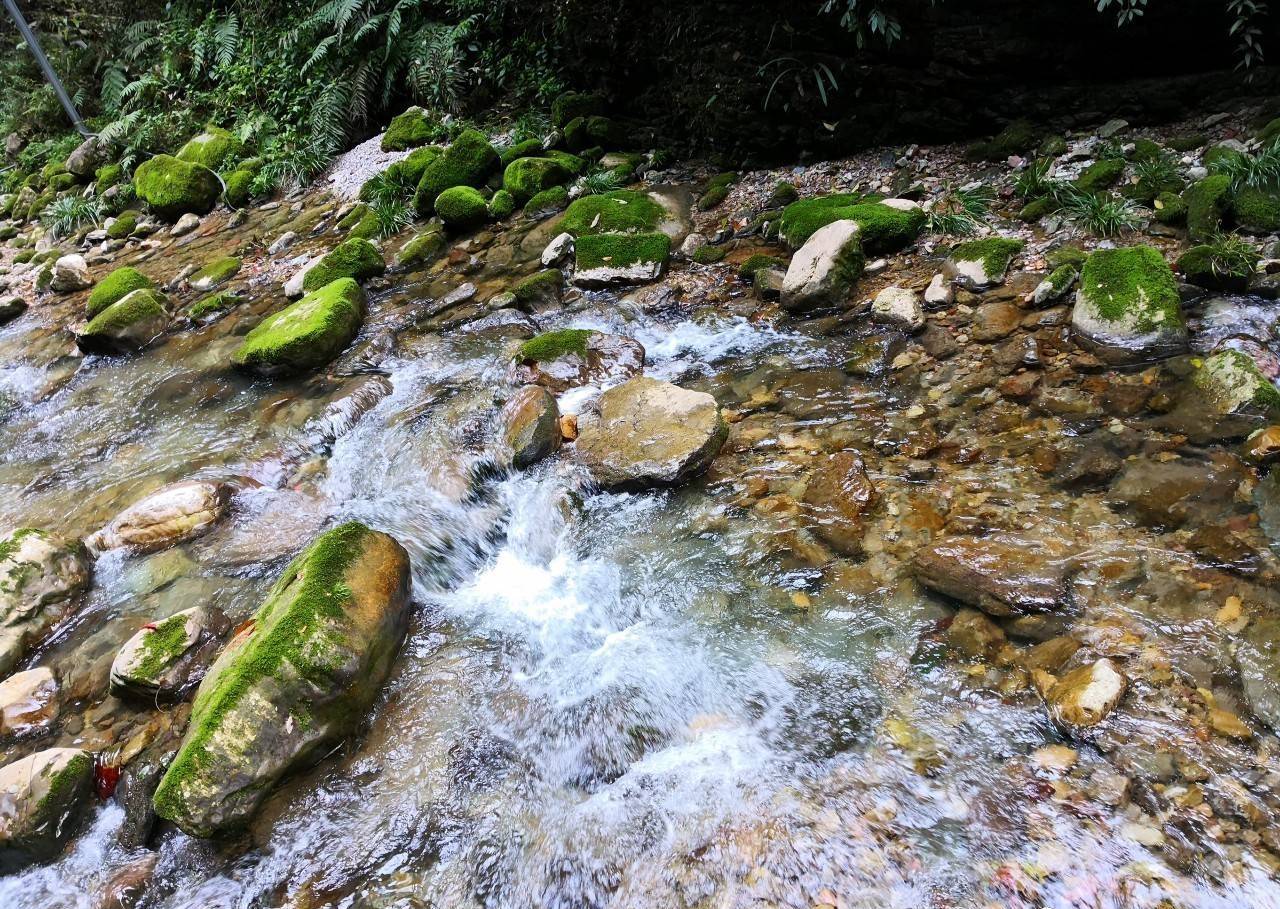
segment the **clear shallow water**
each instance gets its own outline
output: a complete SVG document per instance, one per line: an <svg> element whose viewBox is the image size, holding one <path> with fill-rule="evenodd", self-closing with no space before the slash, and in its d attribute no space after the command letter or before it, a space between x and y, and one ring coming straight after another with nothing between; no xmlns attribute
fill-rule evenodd
<svg viewBox="0 0 1280 909"><path fill-rule="evenodd" d="M1155 906L1165 897L1193 907L1280 906L1280 890L1253 858L1233 852L1229 875L1216 862L1232 850L1204 836L1185 868L1125 832L1142 814L1106 798L1121 750L1185 733L1150 709L1121 720L1116 745L1081 746L1073 783L1031 765L1034 749L1061 741L1037 700L944 655L939 632L954 610L919 592L902 570L904 556L946 509L964 506L977 521L1041 527L1088 541L1092 582L1109 603L1105 620L1140 630L1179 656L1221 644L1209 626L1183 640L1169 624L1202 608L1189 593L1171 588L1162 613L1105 581L1107 563L1195 562L1163 549L1099 502L1053 489L1020 458L1044 441L998 406L974 429L961 403L946 418L1002 456L958 462L932 478L909 478L902 454L923 432L908 392L840 372L849 342L720 315L649 316L608 296L547 323L628 332L648 349L647 373L705 389L744 413L722 467L682 490L619 495L591 494L568 457L516 476L492 473L486 451L502 367L502 343L406 334L381 365L386 377L251 384L228 375L221 365L234 343L232 322L174 339L138 358L87 365L51 397L29 403L0 427L0 519L86 533L155 485L194 474L248 477L230 520L208 537L168 554L102 561L87 607L44 654L92 718L116 647L144 622L199 602L215 602L237 622L251 613L282 563L327 523L352 516L395 535L413 555L415 616L409 637L364 735L280 787L243 838L216 846L164 831L150 905L178 909L272 907L694 907ZM816 452L848 446L886 455L871 467L886 503L863 560L813 564L804 535L759 503L784 493ZM95 907L105 880L141 853L115 845L123 812L107 802L61 861L0 880L0 905ZM60 742L107 748L148 720L130 707L122 715L59 730ZM5 379L27 387L58 358L17 353ZM743 488L758 481L770 495L744 499Z"/></svg>

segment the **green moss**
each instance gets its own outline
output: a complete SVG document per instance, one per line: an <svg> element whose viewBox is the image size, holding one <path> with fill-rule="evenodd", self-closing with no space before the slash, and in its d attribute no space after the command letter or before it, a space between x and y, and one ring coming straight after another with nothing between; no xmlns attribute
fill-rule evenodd
<svg viewBox="0 0 1280 909"><path fill-rule="evenodd" d="M1203 147L1208 141L1207 135L1199 134L1192 135L1169 138L1166 143L1169 148L1179 152L1189 152Z"/></svg>
<svg viewBox="0 0 1280 909"><path fill-rule="evenodd" d="M692 257L692 261L698 264L708 265L717 263L724 259L727 251L724 246L710 245L704 245L696 250Z"/></svg>
<svg viewBox="0 0 1280 909"><path fill-rule="evenodd" d="M154 318L168 319L167 299L161 292L149 287L144 287L130 292L123 297L107 306L91 319L85 329L83 334L89 336L106 335L110 336L143 320Z"/></svg>
<svg viewBox="0 0 1280 909"><path fill-rule="evenodd" d="M49 817L60 825L63 819L57 815L74 802L77 796L77 790L84 789L87 795L93 776L93 758L87 753L82 751L70 758L62 768L47 780L47 788L44 796L40 799L35 812L36 816Z"/></svg>
<svg viewBox="0 0 1280 909"><path fill-rule="evenodd" d="M34 250L26 250L15 255L14 260L15 264L24 264L30 262L35 255Z"/></svg>
<svg viewBox="0 0 1280 909"><path fill-rule="evenodd" d="M623 268L646 262L665 262L670 252L670 237L661 233L623 234L615 233L594 233L578 237L575 244L576 264L579 272L602 267Z"/></svg>
<svg viewBox="0 0 1280 909"><path fill-rule="evenodd" d="M361 222L361 221L370 211L369 206L362 203L353 206L347 214L338 220L335 226L339 230L345 232L349 231Z"/></svg>
<svg viewBox="0 0 1280 909"><path fill-rule="evenodd" d="M418 107L412 107L392 119L380 142L381 150L385 152L402 151L424 145L435 138L439 129L438 125L429 119L423 109Z"/></svg>
<svg viewBox="0 0 1280 909"><path fill-rule="evenodd" d="M524 208L525 214L532 215L563 210L569 205L568 190L562 186L556 186L539 193L527 202Z"/></svg>
<svg viewBox="0 0 1280 909"><path fill-rule="evenodd" d="M1256 137L1260 144L1265 147L1280 139L1280 116L1269 121L1259 132Z"/></svg>
<svg viewBox="0 0 1280 909"><path fill-rule="evenodd" d="M268 317L248 334L231 361L236 368L270 375L305 370L326 364L339 354L357 334L364 318L365 294L353 278L341 277L307 294L296 303Z"/></svg>
<svg viewBox="0 0 1280 909"><path fill-rule="evenodd" d="M133 291L142 288L154 288L154 282L135 268L128 266L124 266L113 271L97 284L90 293L87 304L87 317L92 319L109 307Z"/></svg>
<svg viewBox="0 0 1280 909"><path fill-rule="evenodd" d="M161 217L174 220L186 213L204 214L212 209L221 191L221 185L216 175L209 169L197 164L188 163L168 155L157 155L138 167L134 176L135 193Z"/></svg>
<svg viewBox="0 0 1280 909"><path fill-rule="evenodd" d="M499 189L489 201L488 212L490 217L497 220L503 219L511 215L517 206L516 199L506 189Z"/></svg>
<svg viewBox="0 0 1280 909"><path fill-rule="evenodd" d="M334 653L347 644L340 630L353 595L345 582L346 573L363 552L362 541L372 531L358 522L347 522L323 534L286 568L254 616L254 626L230 663L207 685L202 685L194 700L187 735L154 794L153 804L158 814L173 821L187 814L181 791L192 777L220 770L209 762L215 760L210 747L213 737L231 711L260 683L278 677L287 662L292 673L323 688L333 684Z"/></svg>
<svg viewBox="0 0 1280 909"><path fill-rule="evenodd" d="M358 281L383 274L385 270L385 263L380 252L372 243L363 238L350 238L341 243L327 254L320 263L307 272L303 281L303 291L311 292L331 284L341 278L351 278Z"/></svg>
<svg viewBox="0 0 1280 909"><path fill-rule="evenodd" d="M604 194L583 196L573 201L565 215L561 225L562 229L578 237L594 233L620 233L638 231L651 231L665 219L665 210L647 194L629 190L618 190Z"/></svg>
<svg viewBox="0 0 1280 909"><path fill-rule="evenodd" d="M982 261L986 275L994 277L1004 274L1012 258L1023 250L1023 241L1004 237L989 237L959 244L950 251L949 257L953 262Z"/></svg>
<svg viewBox="0 0 1280 909"><path fill-rule="evenodd" d="M1049 275L1046 280L1052 290L1053 298L1058 299L1076 279L1078 273L1076 266L1065 264L1054 269Z"/></svg>
<svg viewBox="0 0 1280 909"><path fill-rule="evenodd" d="M398 186L407 187L410 192L418 186L426 169L444 153L444 149L437 146L424 146L413 151L406 158L391 165L380 175L386 181ZM372 177L361 189L360 198L366 201L370 200L373 181Z"/></svg>
<svg viewBox="0 0 1280 909"><path fill-rule="evenodd" d="M869 253L888 252L903 248L913 242L923 227L927 215L919 209L903 210L880 204L874 198L852 194L834 194L800 200L789 205L783 211L779 224L781 237L793 248L799 248L817 229L839 220L852 220L858 223L864 248Z"/></svg>
<svg viewBox="0 0 1280 909"><path fill-rule="evenodd" d="M758 253L752 255L742 262L737 273L742 280L749 282L753 281L757 272L769 268L785 269L786 265L781 259L765 254Z"/></svg>
<svg viewBox="0 0 1280 909"><path fill-rule="evenodd" d="M76 184L76 180L75 176L69 173L56 174L49 180L48 185L49 190L55 192L61 192L69 189Z"/></svg>
<svg viewBox="0 0 1280 909"><path fill-rule="evenodd" d="M464 130L450 146L424 169L416 190L414 202L416 210L422 217L434 213L436 199L444 190L457 186L480 187L498 166L500 158L483 134L473 130Z"/></svg>
<svg viewBox="0 0 1280 909"><path fill-rule="evenodd" d="M732 186L740 178L736 172L725 172L712 177L705 185L698 203L699 210L708 211L720 205L727 197Z"/></svg>
<svg viewBox="0 0 1280 909"><path fill-rule="evenodd" d="M252 170L245 168L240 168L226 175L223 180L225 186L223 196L228 205L234 208L241 208L247 204L252 197L252 186L256 175Z"/></svg>
<svg viewBox="0 0 1280 909"><path fill-rule="evenodd" d="M139 212L132 210L126 210L116 217L116 220L105 230L109 239L125 239L133 233L137 226L139 217Z"/></svg>
<svg viewBox="0 0 1280 909"><path fill-rule="evenodd" d="M1129 324L1140 333L1159 327L1171 327L1183 324L1177 283L1169 266L1160 252L1149 246L1135 246L1123 248L1095 250L1086 261L1080 277L1082 290L1104 320Z"/></svg>
<svg viewBox="0 0 1280 909"><path fill-rule="evenodd" d="M500 151L500 165L504 169L514 161L520 158L531 157L543 157L543 142L538 139L528 139L507 147Z"/></svg>
<svg viewBox="0 0 1280 909"><path fill-rule="evenodd" d="M970 160L1001 160L1013 155L1027 152L1036 147L1040 140L1041 134L1034 124L1027 120L1018 120L1009 124L999 133L990 140L972 145L966 150L966 157Z"/></svg>
<svg viewBox="0 0 1280 909"><path fill-rule="evenodd" d="M1227 175L1217 174L1202 179L1187 189L1182 196L1187 208L1187 223L1189 236L1193 242L1203 242L1210 239L1219 232L1230 203L1231 181Z"/></svg>
<svg viewBox="0 0 1280 909"><path fill-rule="evenodd" d="M205 296L191 306L188 310L189 317L195 320L203 320L210 316L223 313L242 303L244 298L230 291L222 291Z"/></svg>
<svg viewBox="0 0 1280 909"><path fill-rule="evenodd" d="M783 208L799 199L799 192L795 185L786 181L781 181L774 186L765 204L765 209L774 209Z"/></svg>
<svg viewBox="0 0 1280 909"><path fill-rule="evenodd" d="M510 163L503 172L503 188L509 192L518 203L523 203L544 190L567 181L572 174L559 162L550 158L527 157L518 159Z"/></svg>
<svg viewBox="0 0 1280 909"><path fill-rule="evenodd" d="M558 296L563 282L563 275L561 271L553 268L540 271L518 282L512 291L518 304L526 307L531 304L539 303L552 297Z"/></svg>
<svg viewBox="0 0 1280 909"><path fill-rule="evenodd" d="M208 289L224 283L232 278L239 272L241 265L241 259L234 257L223 257L203 267L191 275L188 280L193 286L202 283Z"/></svg>
<svg viewBox="0 0 1280 909"><path fill-rule="evenodd" d="M1238 150L1226 145L1216 145L1206 151L1202 157L1203 165L1212 173L1220 173L1227 169L1240 164L1246 160L1246 156Z"/></svg>
<svg viewBox="0 0 1280 909"><path fill-rule="evenodd" d="M1157 222L1168 225L1174 225L1184 223L1187 216L1187 206L1181 195L1170 192L1165 192L1158 195L1153 202L1155 210L1155 218Z"/></svg>
<svg viewBox="0 0 1280 909"><path fill-rule="evenodd" d="M571 91L560 94L553 102L551 108L551 119L554 127L561 130L570 122L576 119L601 114L604 109L604 100L600 95Z"/></svg>
<svg viewBox="0 0 1280 909"><path fill-rule="evenodd" d="M1156 160L1162 157L1164 153L1162 146L1157 142L1148 138L1140 137L1134 141L1134 149L1132 157L1136 161L1143 161Z"/></svg>
<svg viewBox="0 0 1280 909"><path fill-rule="evenodd" d="M1068 145L1064 137L1057 135L1051 135L1046 137L1041 141L1036 150L1037 157L1048 157L1052 158L1065 154L1068 149Z"/></svg>
<svg viewBox="0 0 1280 909"><path fill-rule="evenodd" d="M1099 160L1088 167L1078 176L1074 182L1075 187L1083 192L1094 193L1101 192L1112 186L1125 170L1125 160L1116 158Z"/></svg>
<svg viewBox="0 0 1280 909"><path fill-rule="evenodd" d="M523 343L514 355L514 359L520 362L530 363L549 362L570 354L585 356L587 348L587 341L594 331L587 329L563 329L543 333Z"/></svg>
<svg viewBox="0 0 1280 909"><path fill-rule="evenodd" d="M237 136L229 131L218 127L210 126L187 142L177 154L179 160L192 164L196 164L215 171L232 161L242 153L243 145Z"/></svg>
<svg viewBox="0 0 1280 909"><path fill-rule="evenodd" d="M1280 192L1260 188L1246 187L1235 193L1232 203L1232 208L1236 221L1240 227L1259 233L1272 233L1280 231Z"/></svg>
<svg viewBox="0 0 1280 909"><path fill-rule="evenodd" d="M46 185L53 177L67 172L65 160L53 160L45 164L40 171L40 177Z"/></svg>
<svg viewBox="0 0 1280 909"><path fill-rule="evenodd" d="M1280 410L1280 392L1259 368L1251 356L1232 348L1215 352L1205 359L1201 367L1192 376L1193 385L1199 389L1225 413L1247 411L1276 415Z"/></svg>
<svg viewBox="0 0 1280 909"><path fill-rule="evenodd" d="M1050 196L1045 196L1028 202L1019 212L1018 219L1027 223L1035 222L1059 209L1059 204Z"/></svg>
<svg viewBox="0 0 1280 909"><path fill-rule="evenodd" d="M601 116L576 117L563 126L564 144L571 151L581 151L597 145L607 148L617 148L626 144L626 137L620 126L608 117Z"/></svg>
<svg viewBox="0 0 1280 909"><path fill-rule="evenodd" d="M467 186L456 186L445 190L436 198L435 209L437 214L448 228L457 231L468 230L479 226L488 220L488 211L485 198L477 189Z"/></svg>
<svg viewBox="0 0 1280 909"><path fill-rule="evenodd" d="M413 270L430 263L443 250L446 241L442 229L436 225L431 225L405 243L400 249L396 258L396 264L404 269Z"/></svg>
<svg viewBox="0 0 1280 909"><path fill-rule="evenodd" d="M1069 245L1063 245L1049 251L1045 256L1047 264L1054 269L1069 265L1077 271L1082 267L1088 256L1086 252L1077 246Z"/></svg>
<svg viewBox="0 0 1280 909"><path fill-rule="evenodd" d="M1248 286L1260 257L1255 252L1251 261L1237 254L1231 256L1220 241L1193 247L1181 254L1177 261L1177 267L1189 283L1214 290L1244 291Z"/></svg>
<svg viewBox="0 0 1280 909"><path fill-rule="evenodd" d="M348 237L371 240L379 236L382 229L382 225L375 210L370 209L365 211L358 223L348 233Z"/></svg>
<svg viewBox="0 0 1280 909"><path fill-rule="evenodd" d="M186 632L187 616L180 614L171 617L158 624L147 634L143 637L141 644L141 657L133 666L134 675L144 680L155 681L160 674L174 663L185 651L188 645Z"/></svg>

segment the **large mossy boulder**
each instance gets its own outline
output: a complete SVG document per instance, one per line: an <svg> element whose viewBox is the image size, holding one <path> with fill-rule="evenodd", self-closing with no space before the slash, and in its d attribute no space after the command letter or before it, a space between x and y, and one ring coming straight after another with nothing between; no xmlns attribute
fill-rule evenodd
<svg viewBox="0 0 1280 909"><path fill-rule="evenodd" d="M488 207L484 196L475 188L468 186L456 186L445 190L437 197L435 205L436 213L447 228L455 232L461 232L473 229L485 223L489 219Z"/></svg>
<svg viewBox="0 0 1280 909"><path fill-rule="evenodd" d="M163 333L170 322L167 298L157 290L144 287L130 292L98 313L76 337L77 345L84 353L106 355L129 353L143 349Z"/></svg>
<svg viewBox="0 0 1280 909"><path fill-rule="evenodd" d="M605 488L633 489L681 483L707 469L728 436L728 427L713 396L639 375L604 392L593 409L579 416L576 453L599 485Z"/></svg>
<svg viewBox="0 0 1280 909"><path fill-rule="evenodd" d="M792 312L803 312L820 308L839 306L847 300L863 271L865 258L861 242L861 229L854 220L838 220L820 227L810 235L793 257L787 269L781 292L781 307Z"/></svg>
<svg viewBox="0 0 1280 909"><path fill-rule="evenodd" d="M392 537L352 521L324 533L287 567L251 621L230 643L205 676L196 694L187 733L153 797L155 812L194 836L207 836L245 825L280 778L317 760L355 730L367 714L390 668L406 631L410 604L409 554Z"/></svg>
<svg viewBox="0 0 1280 909"><path fill-rule="evenodd" d="M581 196L570 204L561 223L561 229L577 237L591 234L641 232L651 232L657 229L666 217L666 210L648 194L630 190L618 190L602 194Z"/></svg>
<svg viewBox="0 0 1280 909"><path fill-rule="evenodd" d="M834 194L798 200L785 207L779 221L779 235L793 250L801 247L815 231L833 222L845 220L854 221L860 227L864 251L872 254L895 251L910 245L923 228L927 216L919 206L906 200L886 200L854 194Z"/></svg>
<svg viewBox="0 0 1280 909"><path fill-rule="evenodd" d="M393 118L381 138L380 147L383 152L403 151L425 145L433 139L439 126L429 118L424 108L413 106Z"/></svg>
<svg viewBox="0 0 1280 909"><path fill-rule="evenodd" d="M1253 233L1264 234L1280 232L1280 193L1274 189L1254 187L1245 187L1236 192L1232 201L1232 209L1236 222L1240 228Z"/></svg>
<svg viewBox="0 0 1280 909"><path fill-rule="evenodd" d="M46 640L58 623L73 613L89 583L91 568L82 546L61 539L36 528L20 528L0 537L0 678L12 671L28 650Z"/></svg>
<svg viewBox="0 0 1280 909"><path fill-rule="evenodd" d="M154 282L133 266L124 266L113 271L94 287L88 298L87 307L87 318L93 319L107 308L135 290L155 287Z"/></svg>
<svg viewBox="0 0 1280 909"><path fill-rule="evenodd" d="M187 213L206 214L214 207L221 192L222 186L216 174L205 166L162 154L149 159L137 168L134 175L134 185L137 196L148 204L159 217L172 221Z"/></svg>
<svg viewBox="0 0 1280 909"><path fill-rule="evenodd" d="M439 225L429 225L406 241L397 253L393 264L398 268L411 271L421 268L431 263L444 250L447 240Z"/></svg>
<svg viewBox="0 0 1280 909"><path fill-rule="evenodd" d="M190 139L178 152L176 156L181 161L202 166L212 171L217 171L232 162L243 153L243 144L235 134L225 129L209 125L204 131Z"/></svg>
<svg viewBox="0 0 1280 909"><path fill-rule="evenodd" d="M324 256L321 261L307 271L302 283L302 291L310 292L326 286L341 278L349 278L360 281L383 274L385 270L385 262L377 247L367 239L356 237L344 241Z"/></svg>
<svg viewBox="0 0 1280 909"><path fill-rule="evenodd" d="M438 157L425 167L416 190L414 200L415 209L423 217L433 214L436 199L444 190L457 186L481 187L498 166L501 158L483 134L475 130L465 130Z"/></svg>
<svg viewBox="0 0 1280 909"><path fill-rule="evenodd" d="M364 319L366 299L363 289L353 278L344 277L313 291L285 309L268 317L248 334L231 361L237 369L265 376L281 375L300 372L327 364L338 356L357 335Z"/></svg>
<svg viewBox="0 0 1280 909"><path fill-rule="evenodd" d="M0 873L12 873L32 863L48 861L56 857L66 842L78 832L89 812L93 793L94 760L89 752L76 748L55 748L37 752L0 767Z"/></svg>
<svg viewBox="0 0 1280 909"><path fill-rule="evenodd" d="M538 157L523 157L512 161L505 169L503 175L503 188L513 196L517 203L522 205L538 193L555 185L562 184L570 178L570 171L560 162L550 158Z"/></svg>
<svg viewBox="0 0 1280 909"><path fill-rule="evenodd" d="M1085 262L1072 314L1072 328L1077 341L1107 362L1117 365L1130 365L1163 358L1185 351L1187 344L1187 328L1181 309L1179 292L1172 270L1158 250L1148 246L1095 250Z"/></svg>
<svg viewBox="0 0 1280 909"><path fill-rule="evenodd" d="M575 244L575 268L572 280L577 285L590 288L643 283L655 280L661 276L670 253L670 237L663 233L591 233L579 237Z"/></svg>
<svg viewBox="0 0 1280 909"><path fill-rule="evenodd" d="M1193 242L1201 243L1211 241L1220 230L1223 221L1230 209L1231 193L1231 178L1224 174L1214 174L1196 182L1183 193L1182 199L1186 205L1186 216L1188 235Z"/></svg>

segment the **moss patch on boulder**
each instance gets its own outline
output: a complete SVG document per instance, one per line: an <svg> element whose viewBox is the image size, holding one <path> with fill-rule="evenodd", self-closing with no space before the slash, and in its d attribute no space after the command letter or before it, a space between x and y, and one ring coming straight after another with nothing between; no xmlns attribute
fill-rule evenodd
<svg viewBox="0 0 1280 909"><path fill-rule="evenodd" d="M1192 376L1193 386L1212 402L1221 414L1257 414L1271 417L1280 416L1280 392L1259 368L1253 358L1242 352L1230 348L1212 353Z"/></svg>
<svg viewBox="0 0 1280 909"><path fill-rule="evenodd" d="M561 94L553 102L551 108L551 120L554 127L562 129L573 120L601 114L604 109L604 99L599 94L569 91Z"/></svg>
<svg viewBox="0 0 1280 909"><path fill-rule="evenodd" d="M1232 209L1237 225L1246 230L1258 233L1274 233L1280 231L1280 192L1273 189L1246 187L1236 192L1232 201Z"/></svg>
<svg viewBox="0 0 1280 909"><path fill-rule="evenodd" d="M1007 125L1004 129L990 140L973 144L966 149L966 158L975 161L988 161L1001 160L1016 154L1028 152L1036 147L1041 138L1041 131L1029 120L1016 120Z"/></svg>
<svg viewBox="0 0 1280 909"><path fill-rule="evenodd" d="M241 265L241 259L229 256L215 260L192 274L188 280L191 286L198 291L208 291L228 281L239 272Z"/></svg>
<svg viewBox="0 0 1280 909"><path fill-rule="evenodd" d="M309 293L296 303L268 317L248 334L232 359L232 365L241 370L269 376L299 372L327 364L339 355L357 335L364 319L366 298L363 290L352 277L341 277Z"/></svg>
<svg viewBox="0 0 1280 909"><path fill-rule="evenodd" d="M148 204L159 216L168 220L175 220L185 213L205 214L213 208L222 189L218 177L210 169L199 164L190 163L168 155L157 155L138 167L134 176L134 185L137 196Z"/></svg>
<svg viewBox="0 0 1280 909"><path fill-rule="evenodd" d="M415 194L414 205L420 216L427 216L434 213L436 199L444 190L457 186L480 187L498 166L500 158L483 134L473 130L464 130L450 146L424 169Z"/></svg>
<svg viewBox="0 0 1280 909"><path fill-rule="evenodd" d="M1092 193L1102 192L1112 186L1125 170L1125 160L1117 158L1105 158L1095 162L1089 166L1078 176L1074 182L1075 187L1083 192Z"/></svg>
<svg viewBox="0 0 1280 909"><path fill-rule="evenodd" d="M222 291L205 296L188 308L188 315L191 319L199 321L212 321L213 317L221 315L243 302L244 298L237 294L229 291Z"/></svg>
<svg viewBox="0 0 1280 909"><path fill-rule="evenodd" d="M1095 250L1084 263L1071 323L1077 337L1111 363L1135 363L1170 355L1186 348L1186 331L1177 284L1171 269L1158 249L1148 246Z"/></svg>
<svg viewBox="0 0 1280 909"><path fill-rule="evenodd" d="M563 329L543 333L523 343L517 350L513 357L516 361L528 363L549 362L571 354L586 357L588 339L595 331L588 329Z"/></svg>
<svg viewBox="0 0 1280 909"><path fill-rule="evenodd" d="M570 171L559 162L551 158L533 157L515 159L505 168L503 176L503 188L511 194L518 203L523 203L544 190L567 181L571 176Z"/></svg>
<svg viewBox="0 0 1280 909"><path fill-rule="evenodd" d="M488 220L488 210L485 198L477 189L469 186L455 186L441 192L435 202L436 213L447 227L454 231L465 231L479 226Z"/></svg>
<svg viewBox="0 0 1280 909"><path fill-rule="evenodd" d="M395 260L396 266L408 270L413 270L428 264L438 256L446 244L444 233L438 225L430 225L409 240L400 248Z"/></svg>
<svg viewBox="0 0 1280 909"><path fill-rule="evenodd" d="M645 193L628 190L617 190L612 192L596 195L583 196L573 201L567 211L561 224L562 229L578 237L593 234L637 232L650 232L665 219L665 211L662 206Z"/></svg>
<svg viewBox="0 0 1280 909"><path fill-rule="evenodd" d="M1231 189L1231 180L1226 174L1216 174L1205 178L1190 186L1183 194L1182 198L1187 208L1187 226L1190 239L1195 242L1203 242L1210 239L1219 232L1224 218L1230 207Z"/></svg>
<svg viewBox="0 0 1280 909"><path fill-rule="evenodd" d="M215 171L230 163L243 152L243 145L237 136L229 131L218 127L208 126L203 132L192 138L179 150L176 157L185 162L196 164Z"/></svg>
<svg viewBox="0 0 1280 909"><path fill-rule="evenodd" d="M490 218L497 220L503 219L511 215L517 206L516 200L512 194L503 188L494 193L488 204L488 211Z"/></svg>
<svg viewBox="0 0 1280 909"><path fill-rule="evenodd" d="M1184 223L1187 217L1187 205L1182 196L1172 192L1163 192L1156 196L1153 202L1153 206L1155 210L1155 220L1161 224L1176 225Z"/></svg>
<svg viewBox="0 0 1280 909"><path fill-rule="evenodd" d="M113 271L95 286L89 296L87 304L87 318L93 319L107 308L135 290L146 288L154 288L154 282L134 267L124 266Z"/></svg>
<svg viewBox="0 0 1280 909"><path fill-rule="evenodd" d="M525 213L532 216L564 210L569 204L568 190L562 186L555 186L539 193L529 200L524 207Z"/></svg>
<svg viewBox="0 0 1280 909"><path fill-rule="evenodd" d="M307 292L313 291L331 284L340 278L350 278L359 281L385 273L385 263L381 254L375 246L366 239L357 237L346 240L332 250L314 267L307 272L303 281L303 290Z"/></svg>
<svg viewBox="0 0 1280 909"><path fill-rule="evenodd" d="M826 196L802 199L789 205L784 209L779 222L780 237L792 248L799 248L817 229L839 220L852 220L859 224L864 249L869 253L888 252L903 248L913 242L923 228L926 218L925 212L917 208L902 209L882 204L878 197L852 194L834 194Z"/></svg>
<svg viewBox="0 0 1280 909"><path fill-rule="evenodd" d="M438 125L429 119L425 110L419 107L412 107L392 119L380 142L381 150L385 152L402 151L424 145L433 140L438 132Z"/></svg>
<svg viewBox="0 0 1280 909"><path fill-rule="evenodd" d="M151 288L139 288L127 294L98 313L77 337L77 344L83 352L99 354L121 353L142 348L163 332L169 321L167 300L163 294Z"/></svg>
<svg viewBox="0 0 1280 909"><path fill-rule="evenodd" d="M107 238L112 239L124 239L130 236L138 226L139 212L132 210L125 210L119 214L110 226L106 228Z"/></svg>

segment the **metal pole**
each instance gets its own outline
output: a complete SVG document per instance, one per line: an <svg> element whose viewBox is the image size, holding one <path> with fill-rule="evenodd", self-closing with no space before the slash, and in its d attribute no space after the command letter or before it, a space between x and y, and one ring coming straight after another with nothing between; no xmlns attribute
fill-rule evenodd
<svg viewBox="0 0 1280 909"><path fill-rule="evenodd" d="M93 135L83 122L59 78L49 62L33 32L18 7L15 0L3 0L4 5L44 74L45 78L54 89L64 109L78 132L87 138Z"/></svg>

